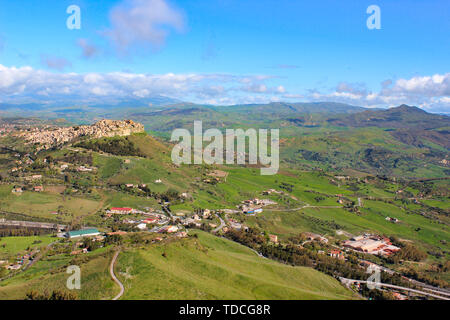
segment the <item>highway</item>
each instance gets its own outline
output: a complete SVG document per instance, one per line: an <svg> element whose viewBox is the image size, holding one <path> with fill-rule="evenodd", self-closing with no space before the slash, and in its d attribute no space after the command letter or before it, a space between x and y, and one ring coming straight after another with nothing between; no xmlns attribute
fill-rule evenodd
<svg viewBox="0 0 450 320"><path fill-rule="evenodd" d="M449 298L437 295L431 293L404 287L378 282L367 281L351 279L340 277L339 278L343 284L347 283L345 284L353 283L357 282L355 283L365 284L369 283L375 286L380 286L390 288L407 291L431 297L444 300L450 300Z"/></svg>

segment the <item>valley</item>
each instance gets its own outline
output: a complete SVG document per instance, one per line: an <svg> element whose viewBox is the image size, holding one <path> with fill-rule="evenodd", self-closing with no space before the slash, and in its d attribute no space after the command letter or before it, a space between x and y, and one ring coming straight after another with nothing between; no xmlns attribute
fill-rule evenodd
<svg viewBox="0 0 450 320"><path fill-rule="evenodd" d="M116 249L121 249L113 268L125 289L122 299L431 299L434 298L397 289L372 290L356 281L366 281L371 270L379 270L383 283L419 291L427 287L445 294L449 288L449 212L449 180L448 117L425 113L406 106L384 110L367 110L357 107L333 104L285 104L215 107L179 103L144 111L135 108L111 111L119 121L102 120L83 126L85 121L69 112L62 114L66 121L53 118L2 118L0 124L0 299L22 299L55 293L75 299L111 299L120 291L109 275L109 265ZM192 129L193 119L202 119L204 128L280 128L280 169L276 175L260 175L261 164L251 165L176 165L170 160L173 144L169 140L172 128ZM65 268L74 264L80 266L83 274L81 291L67 292ZM10 225L8 221L24 221L54 224L53 230ZM71 239L64 232L94 229L96 236ZM24 266L37 259L28 269ZM356 282L346 282L340 279L352 279Z"/></svg>

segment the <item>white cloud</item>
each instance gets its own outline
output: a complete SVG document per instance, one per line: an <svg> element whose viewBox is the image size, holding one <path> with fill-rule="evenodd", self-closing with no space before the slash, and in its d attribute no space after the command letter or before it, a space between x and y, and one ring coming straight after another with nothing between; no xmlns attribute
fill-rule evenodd
<svg viewBox="0 0 450 320"><path fill-rule="evenodd" d="M108 37L121 52L128 52L131 47L138 46L149 47L157 50L163 44L171 29L180 32L184 30L185 26L185 19L182 13L176 8L168 4L167 0L125 0L113 8L109 15L111 27L103 33Z"/></svg>
<svg viewBox="0 0 450 320"><path fill-rule="evenodd" d="M281 85L277 87L276 91L279 93L285 93L286 91L286 89Z"/></svg>
<svg viewBox="0 0 450 320"><path fill-rule="evenodd" d="M103 80L103 77L99 74L93 73L89 73L91 74L86 74L83 78L84 83L89 84L95 84Z"/></svg>
<svg viewBox="0 0 450 320"><path fill-rule="evenodd" d="M450 91L450 73L444 74L437 74L430 76L413 77L409 79L387 80L381 83L381 90L378 92L369 91L364 84L351 84L343 82L339 84L333 92L329 93L312 92L309 96L314 101L322 101L329 100L368 107L390 107L402 104L409 104L424 108L429 111L444 112L450 112L450 105L449 101Z"/></svg>
<svg viewBox="0 0 450 320"><path fill-rule="evenodd" d="M0 95L4 96L4 100L15 101L19 98L29 97L38 100L43 97L50 99L57 97L62 99L66 96L81 102L99 99L104 96L109 99L142 98L161 95L188 101L199 102L214 101L238 101L250 93L258 95L260 99L271 99L270 95L284 93L285 89L281 86L275 87L269 87L263 82L271 78L267 76L256 75L252 76L224 74L198 74L194 73L184 74L169 73L165 74L141 74L121 72L80 74L76 73L57 73L25 67L20 68L0 66Z"/></svg>
<svg viewBox="0 0 450 320"><path fill-rule="evenodd" d="M50 55L41 55L41 63L51 69L52 69L60 71L64 70L66 67L70 67L72 65L67 59Z"/></svg>
<svg viewBox="0 0 450 320"><path fill-rule="evenodd" d="M88 40L84 39L80 39L77 41L77 45L82 49L82 56L85 58L89 59L94 57L98 54L98 50L97 47L89 43Z"/></svg>
<svg viewBox="0 0 450 320"><path fill-rule="evenodd" d="M150 74L122 72L80 74L76 73L58 73L25 67L7 67L0 64L0 97L3 102L32 101L40 102L45 97L46 101L70 99L79 103L89 102L102 103L109 99L117 100L131 98L145 98L161 95L192 102L218 104L264 103L272 101L333 101L368 107L388 107L403 104L415 105L430 111L450 113L450 73L384 82L378 93L367 89L365 85L359 83L353 84L342 82L332 92L321 92L310 89L308 93L288 92L284 86L272 84L277 78L267 75L200 74L195 73L179 74L170 73L164 74Z"/></svg>
<svg viewBox="0 0 450 320"><path fill-rule="evenodd" d="M140 89L142 90L137 90L133 92L133 95L137 96L135 97L143 98L148 97L150 93L149 90L145 89Z"/></svg>
<svg viewBox="0 0 450 320"><path fill-rule="evenodd" d="M442 75L438 74L432 75L432 76L414 77L410 79L401 79L397 80L391 88L384 88L382 93L389 95L395 94L416 95L421 95L430 97L435 96L450 96L450 72Z"/></svg>

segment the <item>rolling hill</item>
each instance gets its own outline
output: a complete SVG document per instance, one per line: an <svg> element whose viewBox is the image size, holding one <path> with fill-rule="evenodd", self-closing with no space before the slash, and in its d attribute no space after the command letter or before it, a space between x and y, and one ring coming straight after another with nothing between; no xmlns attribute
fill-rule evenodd
<svg viewBox="0 0 450 320"><path fill-rule="evenodd" d="M450 126L450 117L444 115L432 114L413 106L402 105L397 107L391 108L384 110L368 110L335 119L328 119L327 122L335 125L353 127L366 127L395 128L410 128L427 130Z"/></svg>
<svg viewBox="0 0 450 320"><path fill-rule="evenodd" d="M335 279L310 268L289 266L267 259L259 257L249 249L234 242L199 231L194 231L199 237L163 243L146 245L140 248L132 247L125 248L120 254L114 270L125 287L125 293L122 299L167 299L171 300L184 299L358 299L357 295L345 288ZM108 268L113 253L106 248L102 248L79 259L65 255L54 255L42 259L32 268L13 278L2 282L0 286L0 299L24 299L29 291L48 292L55 290L65 290L67 277L66 266L75 263L80 266L82 276L81 289L76 292L78 299L110 299L117 294L118 288L109 277Z"/></svg>
<svg viewBox="0 0 450 320"><path fill-rule="evenodd" d="M204 232L196 231L198 239L194 238L167 244L160 244L150 248L138 249L125 252L120 255L116 269L125 287L124 299L270 299L358 299L353 293L345 288L336 280L310 268L289 266L267 259L259 257L249 249L238 244L225 239L219 238Z"/></svg>

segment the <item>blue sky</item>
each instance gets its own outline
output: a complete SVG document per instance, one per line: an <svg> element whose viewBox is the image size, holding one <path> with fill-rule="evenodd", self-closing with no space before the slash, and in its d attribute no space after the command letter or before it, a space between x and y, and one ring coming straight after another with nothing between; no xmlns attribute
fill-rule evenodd
<svg viewBox="0 0 450 320"><path fill-rule="evenodd" d="M22 0L16 1L0 0L0 101L11 102L26 99L50 100L55 97L74 96L86 100L107 96L128 97L147 97L160 94L194 102L222 104L280 101L337 101L366 106L391 106L403 103L415 104L431 111L448 112L450 105L450 2L445 0L339 0L298 1L292 0L184 0L104 0ZM68 5L78 5L81 11L81 30L69 30L66 26ZM368 5L378 5L381 13L381 29L369 30L366 25Z"/></svg>

